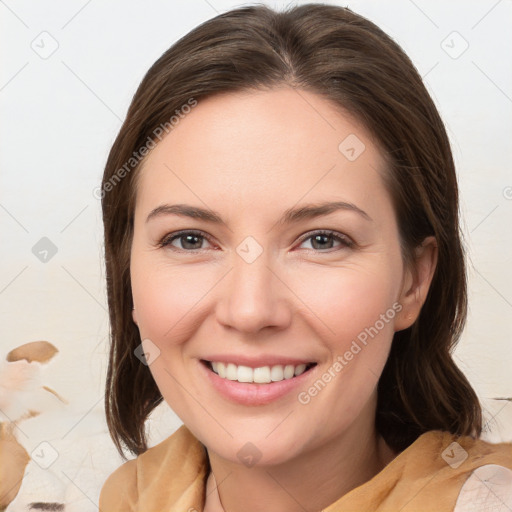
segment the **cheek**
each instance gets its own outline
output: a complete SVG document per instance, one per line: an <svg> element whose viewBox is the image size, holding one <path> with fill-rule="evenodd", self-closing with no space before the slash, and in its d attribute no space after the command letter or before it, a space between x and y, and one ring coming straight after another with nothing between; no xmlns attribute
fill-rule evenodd
<svg viewBox="0 0 512 512"><path fill-rule="evenodd" d="M141 336L153 339L157 342L164 339L169 343L178 343L186 338L186 329L191 326L186 316L191 314L194 307L200 307L201 300L214 284L213 277L210 272L202 272L197 268L178 266L147 261L142 257L135 256L131 262L132 291L137 310L137 318Z"/></svg>
<svg viewBox="0 0 512 512"><path fill-rule="evenodd" d="M296 292L306 306L317 318L317 323L325 334L327 339L335 339L337 343L345 344L375 324L383 314L391 308L396 297L397 289L394 273L387 269L380 266L373 267L357 267L335 269L326 267L325 272L317 271L303 274L297 281ZM392 331L392 322L386 322L383 331Z"/></svg>
<svg viewBox="0 0 512 512"><path fill-rule="evenodd" d="M323 332L327 338L346 339L354 337L374 324L391 307L396 296L396 275L382 264L341 268L323 267L311 267L299 273L294 268L285 279L299 299L297 309L304 309L303 316L315 318L319 332ZM191 330L197 328L201 307L208 304L207 294L212 291L219 280L220 274L209 266L191 265L175 265L145 260L144 256L135 255L132 260L132 290L137 309L137 318L141 336L178 344L186 340Z"/></svg>

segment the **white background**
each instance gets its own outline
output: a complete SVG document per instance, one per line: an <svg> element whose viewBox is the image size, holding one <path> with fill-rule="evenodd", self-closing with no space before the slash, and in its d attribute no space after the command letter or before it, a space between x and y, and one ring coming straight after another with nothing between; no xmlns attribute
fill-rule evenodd
<svg viewBox="0 0 512 512"><path fill-rule="evenodd" d="M0 219L1 241L0 296L0 358L17 345L36 340L49 340L61 351L48 366L44 382L66 398L77 415L72 421L51 421L55 439L63 436L88 414L100 426L107 359L108 322L102 256L102 231L100 204L92 192L100 183L106 157L139 82L149 67L172 43L200 23L224 11L244 4L218 0L166 1L55 1L51 3L7 0L0 2L0 44L4 52L0 79L1 124ZM512 342L510 322L512 318L512 58L512 4L509 0L449 1L404 0L389 2L364 0L332 3L347 6L378 24L404 48L419 70L442 115L450 135L459 177L464 230L469 256L470 312L466 330L454 357L488 407L488 420L493 417L501 436L512 438L512 403L489 398L512 396ZM42 237L48 237L59 251L46 264L38 260L31 249ZM169 435L180 422L172 419L161 421L152 441ZM48 49L58 44L55 53L43 59L33 48ZM26 445L36 445L41 439L27 433ZM287 2L264 2L277 8ZM453 58L466 44L470 46L457 58Z"/></svg>

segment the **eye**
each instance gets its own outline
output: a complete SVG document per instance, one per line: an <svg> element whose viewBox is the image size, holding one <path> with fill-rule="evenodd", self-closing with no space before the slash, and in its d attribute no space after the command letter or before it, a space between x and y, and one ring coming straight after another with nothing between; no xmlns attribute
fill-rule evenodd
<svg viewBox="0 0 512 512"><path fill-rule="evenodd" d="M321 230L308 235L302 239L301 245L310 240L311 249L317 252L328 249L333 249L332 242L334 241L338 241L340 246L342 246L337 248L346 248L354 246L354 242L343 234L332 231Z"/></svg>
<svg viewBox="0 0 512 512"><path fill-rule="evenodd" d="M183 231L167 235L159 242L158 247L166 247L170 246L173 248L187 252L190 252L202 249L201 245L205 240L209 242L208 237L203 232L197 231ZM172 243L177 240L181 247L178 247Z"/></svg>
<svg viewBox="0 0 512 512"><path fill-rule="evenodd" d="M206 241L211 244L209 237L204 232L188 230L169 234L162 238L157 245L161 248L168 247L180 251L189 252L198 251L203 249L202 244ZM332 231L323 230L311 233L301 239L300 245L311 240L310 245L310 249L316 252L322 252L331 249L336 249L333 245L334 240L338 242L338 249L352 247L355 245L353 241L345 235ZM180 246L178 246L174 243L176 240Z"/></svg>

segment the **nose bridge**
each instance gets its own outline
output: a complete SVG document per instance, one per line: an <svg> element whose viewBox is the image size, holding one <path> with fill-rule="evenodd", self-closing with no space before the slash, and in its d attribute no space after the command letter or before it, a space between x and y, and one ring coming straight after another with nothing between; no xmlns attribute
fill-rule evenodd
<svg viewBox="0 0 512 512"><path fill-rule="evenodd" d="M269 326L284 327L290 318L289 304L285 296L285 287L274 274L272 268L275 267L268 252L261 248L259 256L256 251L257 247L250 242L246 244L242 243L233 254L232 269L228 276L217 313L218 320L225 325L233 327L241 331L255 332Z"/></svg>

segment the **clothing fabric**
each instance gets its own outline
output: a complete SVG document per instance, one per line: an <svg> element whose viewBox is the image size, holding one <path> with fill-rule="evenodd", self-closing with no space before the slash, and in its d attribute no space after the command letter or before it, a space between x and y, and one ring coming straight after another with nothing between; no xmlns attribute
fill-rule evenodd
<svg viewBox="0 0 512 512"><path fill-rule="evenodd" d="M436 430L425 433L396 457L369 481L355 488L322 511L328 512L481 512L491 510L498 512L509 512L512 508L512 443L493 444L467 436L460 437L443 431ZM206 450L184 424L171 436L132 460L126 462L110 475L102 487L99 503L99 512L203 512L209 465ZM488 507L492 501L493 508Z"/></svg>

